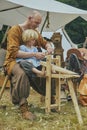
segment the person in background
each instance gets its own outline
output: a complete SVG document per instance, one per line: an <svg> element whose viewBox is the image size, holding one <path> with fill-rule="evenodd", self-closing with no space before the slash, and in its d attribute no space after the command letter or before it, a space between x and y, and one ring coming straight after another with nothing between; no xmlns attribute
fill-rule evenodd
<svg viewBox="0 0 87 130"><path fill-rule="evenodd" d="M78 88L79 96L79 103L83 106L87 107L87 49L83 47L84 48L77 48L79 49L73 48L69 50L68 51L67 56L68 54L68 65L67 69L68 69L77 73L80 75L80 78L77 79L77 81L79 84Z"/></svg>
<svg viewBox="0 0 87 130"><path fill-rule="evenodd" d="M28 103L27 98L29 97L30 91L30 86L32 86L32 88L42 95L45 95L45 87L46 89L45 79L43 78L36 77L32 78L27 76L25 72L20 66L17 62L16 59L17 58L27 58L34 57L37 59L42 59L45 57L45 53L39 52L26 52L19 50L21 45L23 44L22 38L22 34L25 30L29 29L33 29L33 30L37 31L38 35L38 39L35 42L35 46L40 47L42 47L47 50L48 54L51 54L53 51L53 49L49 43L45 40L44 39L41 35L38 30L38 28L42 20L42 16L41 16L40 12L36 11L33 11L22 24L20 24L12 26L8 32L7 39L7 51L5 60L4 64L4 68L5 68L7 74L9 75L11 84L11 91L12 103L15 105L19 105L19 108L21 112L23 118L29 120L33 120L37 117L31 112L30 111L28 107ZM52 98L52 100L55 93L54 84L54 82L51 88L52 88L52 95L51 93Z"/></svg>

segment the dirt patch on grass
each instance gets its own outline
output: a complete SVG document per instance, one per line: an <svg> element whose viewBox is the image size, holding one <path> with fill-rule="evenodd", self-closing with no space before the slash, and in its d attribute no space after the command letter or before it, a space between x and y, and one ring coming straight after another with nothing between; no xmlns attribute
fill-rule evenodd
<svg viewBox="0 0 87 130"><path fill-rule="evenodd" d="M68 102L62 102L61 111L56 113L54 112L49 113L51 114L45 114L45 113L44 109L41 109L44 105L45 104L40 102L40 98L41 96L33 90L32 89L30 93L30 97L28 99L29 104L30 108L30 109L37 117L38 118L34 121L29 121L22 119L20 112L17 106L15 108L14 106L11 102L10 92L9 88L7 89L6 89L1 100L0 101L0 106L3 105L4 107L5 108L0 108L0 130L87 130L87 107L78 106L80 107L80 108L84 124L82 125L84 126L80 126L77 119L74 107L72 101Z"/></svg>

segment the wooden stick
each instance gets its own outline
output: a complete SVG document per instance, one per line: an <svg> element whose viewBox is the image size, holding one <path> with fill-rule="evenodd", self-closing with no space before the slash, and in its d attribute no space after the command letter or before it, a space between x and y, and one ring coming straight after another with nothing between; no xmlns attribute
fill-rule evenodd
<svg viewBox="0 0 87 130"><path fill-rule="evenodd" d="M53 70L57 71L58 72L69 74L72 74L77 75L77 73L71 71L64 68L60 67L56 65L51 64ZM46 62L42 61L40 62L41 64L42 65L46 67L47 66Z"/></svg>
<svg viewBox="0 0 87 130"><path fill-rule="evenodd" d="M81 124L82 126L83 122L82 118L78 104L76 96L74 91L73 84L71 80L72 79L69 79L67 80L70 92L72 99L75 109L80 126Z"/></svg>
<svg viewBox="0 0 87 130"><path fill-rule="evenodd" d="M0 94L0 99L1 99L5 88L8 81L9 77L10 76L6 75L5 80L1 89Z"/></svg>

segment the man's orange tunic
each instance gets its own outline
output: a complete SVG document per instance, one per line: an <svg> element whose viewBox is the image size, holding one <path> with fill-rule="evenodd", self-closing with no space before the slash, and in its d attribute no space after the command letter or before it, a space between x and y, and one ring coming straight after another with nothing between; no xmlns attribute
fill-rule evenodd
<svg viewBox="0 0 87 130"><path fill-rule="evenodd" d="M13 26L8 32L7 41L7 51L5 60L4 65L6 68L8 74L10 74L12 69L16 63L16 58L19 48L19 46L23 44L22 37L22 33L23 31L19 25L17 25ZM37 46L41 47L41 45L44 49L47 42L42 38L42 37L39 33L38 31L39 37L37 43L36 41L36 46Z"/></svg>

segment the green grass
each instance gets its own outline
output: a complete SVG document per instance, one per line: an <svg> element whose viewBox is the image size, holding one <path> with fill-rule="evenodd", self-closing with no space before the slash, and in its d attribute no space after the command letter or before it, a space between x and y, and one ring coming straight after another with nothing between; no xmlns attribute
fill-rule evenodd
<svg viewBox="0 0 87 130"><path fill-rule="evenodd" d="M61 111L57 113L53 113L47 114L45 113L44 109L41 109L42 106L44 106L44 103L41 103L40 100L40 95L34 91L32 90L31 89L30 98L28 98L29 105L30 103L30 109L35 115L36 113L37 118L36 120L32 122L32 121L22 119L21 114L18 108L15 108L13 104L11 103L10 90L8 89L6 89L1 100L0 101L0 106L5 106L6 104L6 109L0 108L0 130L87 130L87 107L83 107L79 105L83 121L84 122L82 126L79 125L75 111L72 101L68 102L63 102L63 106L61 106Z"/></svg>

